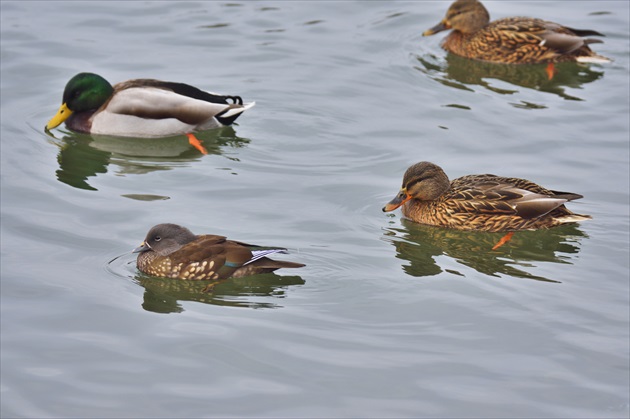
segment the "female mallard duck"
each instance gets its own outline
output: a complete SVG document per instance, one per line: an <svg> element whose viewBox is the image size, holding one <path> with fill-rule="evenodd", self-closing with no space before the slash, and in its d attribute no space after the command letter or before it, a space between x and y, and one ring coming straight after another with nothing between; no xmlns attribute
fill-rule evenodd
<svg viewBox="0 0 630 419"><path fill-rule="evenodd" d="M144 273L155 276L191 280L215 280L240 277L271 272L281 268L298 268L306 265L293 262L273 260L265 256L276 253L286 253L286 249L278 248L267 248L229 240L222 236L210 235L196 235L186 228L175 224L158 224L151 228L141 246L132 251L139 254L137 258L137 267Z"/></svg>
<svg viewBox="0 0 630 419"><path fill-rule="evenodd" d="M593 30L582 30L565 27L559 24L529 17L510 17L490 22L489 14L483 4L476 0L457 0L449 8L444 19L440 23L424 32L422 36L428 36L445 30L452 29L451 33L447 36L442 45L445 50L467 58L500 63L515 64L554 63L571 61L596 63L611 62L608 58L595 54L587 45L594 43L602 43L599 39L583 38L585 36L605 36Z"/></svg>
<svg viewBox="0 0 630 419"><path fill-rule="evenodd" d="M67 83L63 95L62 104L57 113L46 125L46 130L52 129L64 122L70 130L87 133L128 137L164 137L182 135L232 124L241 113L253 106L255 102L244 104L241 96L227 96L206 92L186 84L147 79L136 79L112 85L101 76L91 73L79 73ZM194 137L189 135L192 143Z"/></svg>
<svg viewBox="0 0 630 419"><path fill-rule="evenodd" d="M502 177L489 174L463 176L450 182L447 176L439 166L429 162L420 162L408 168L404 175L401 189L397 196L384 207L383 212L391 211L401 206L403 215L413 221L424 224L446 227L462 230L472 230L494 232L511 232L521 230L545 229L563 224L587 220L590 216L576 214L568 210L563 203L583 197L579 194L551 191L528 180L516 178ZM510 238L512 234L508 234L495 248L501 245Z"/></svg>

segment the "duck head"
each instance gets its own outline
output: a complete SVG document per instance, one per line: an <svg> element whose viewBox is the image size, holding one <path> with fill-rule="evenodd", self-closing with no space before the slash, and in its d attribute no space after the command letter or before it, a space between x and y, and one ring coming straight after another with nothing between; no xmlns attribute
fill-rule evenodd
<svg viewBox="0 0 630 419"><path fill-rule="evenodd" d="M180 249L186 244L191 242L198 237L186 228L175 224L166 223L157 225L150 229L145 239L142 244L131 252L138 253L149 251L153 251L162 256L166 256Z"/></svg>
<svg viewBox="0 0 630 419"><path fill-rule="evenodd" d="M53 129L68 119L73 113L77 112L94 111L101 107L112 95L114 90L111 84L101 76L93 73L79 73L68 82L64 90L62 104L57 113L47 124L45 128L47 130Z"/></svg>
<svg viewBox="0 0 630 419"><path fill-rule="evenodd" d="M429 36L445 30L452 29L467 34L476 32L488 24L490 20L489 14L483 4L477 0L456 0L449 8L445 16L439 24L423 32L423 36Z"/></svg>
<svg viewBox="0 0 630 419"><path fill-rule="evenodd" d="M409 167L404 175L401 189L394 199L385 205L382 210L386 212L392 211L399 207L409 200L414 199L424 201L428 201L437 199L450 188L450 182L447 176L439 166L429 162L420 162Z"/></svg>

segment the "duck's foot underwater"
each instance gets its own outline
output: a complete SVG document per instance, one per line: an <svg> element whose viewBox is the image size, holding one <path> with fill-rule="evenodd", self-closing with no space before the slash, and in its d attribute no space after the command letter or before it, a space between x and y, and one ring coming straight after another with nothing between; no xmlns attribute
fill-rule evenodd
<svg viewBox="0 0 630 419"><path fill-rule="evenodd" d="M554 63L548 63L548 64L545 71L546 71L548 78L548 80L552 80L552 79L557 72L557 70L555 67Z"/></svg>
<svg viewBox="0 0 630 419"><path fill-rule="evenodd" d="M196 138L194 134L190 133L186 134L188 138L190 144L201 152L202 154L207 155L208 153L207 149L202 145L200 141Z"/></svg>
<svg viewBox="0 0 630 419"><path fill-rule="evenodd" d="M497 249L509 241L511 241L510 240L514 234L514 232L509 232L504 236L499 240L499 241L492 249L492 250L496 250Z"/></svg>

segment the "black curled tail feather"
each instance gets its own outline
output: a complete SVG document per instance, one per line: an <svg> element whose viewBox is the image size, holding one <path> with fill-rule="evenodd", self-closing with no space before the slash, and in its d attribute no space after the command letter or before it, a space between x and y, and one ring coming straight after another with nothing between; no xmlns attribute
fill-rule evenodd
<svg viewBox="0 0 630 419"><path fill-rule="evenodd" d="M234 108L229 107L224 111L216 115L215 114L215 119L220 123L225 126L227 126L232 125L237 118L241 115L242 111L239 112L226 117L227 116L221 116L223 115L229 111L233 109Z"/></svg>
<svg viewBox="0 0 630 419"><path fill-rule="evenodd" d="M228 102L226 101L231 100L232 100L232 104L243 105L243 99L239 96L235 96L227 95L223 97L227 104Z"/></svg>
<svg viewBox="0 0 630 419"><path fill-rule="evenodd" d="M207 92L193 86L183 83L158 81L156 80L146 80L147 84L162 88L167 88L178 94L207 102L223 104L232 104L243 105L243 99L239 96L227 95L223 95Z"/></svg>

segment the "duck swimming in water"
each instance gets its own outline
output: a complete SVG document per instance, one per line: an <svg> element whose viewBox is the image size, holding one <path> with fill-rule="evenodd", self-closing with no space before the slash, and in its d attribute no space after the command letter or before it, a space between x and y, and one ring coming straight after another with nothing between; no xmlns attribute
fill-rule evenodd
<svg viewBox="0 0 630 419"><path fill-rule="evenodd" d="M94 73L80 73L73 77L67 84L64 90L62 104L57 113L46 125L46 130L50 130L65 122L67 127L74 131L86 133L126 137L164 137L180 135L188 135L192 145L203 148L192 133L232 124L244 111L254 106L254 102L245 104L240 96L221 95L207 92L186 84L149 79L135 79L112 85L104 78Z"/></svg>

